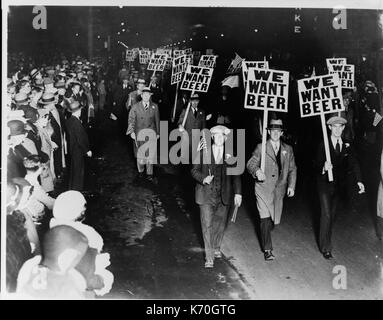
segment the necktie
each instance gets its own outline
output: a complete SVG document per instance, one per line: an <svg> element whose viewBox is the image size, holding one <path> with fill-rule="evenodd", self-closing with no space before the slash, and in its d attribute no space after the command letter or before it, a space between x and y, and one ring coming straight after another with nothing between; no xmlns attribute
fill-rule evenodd
<svg viewBox="0 0 383 320"><path fill-rule="evenodd" d="M278 145L275 144L274 147L275 155L277 155L279 150Z"/></svg>
<svg viewBox="0 0 383 320"><path fill-rule="evenodd" d="M194 108L192 108L193 114L195 118L196 116L196 109Z"/></svg>
<svg viewBox="0 0 383 320"><path fill-rule="evenodd" d="M338 138L336 145L336 148L335 149L337 153L340 153L341 151L339 140Z"/></svg>
<svg viewBox="0 0 383 320"><path fill-rule="evenodd" d="M148 110L149 105L148 104L147 102L144 107L146 111L147 110Z"/></svg>
<svg viewBox="0 0 383 320"><path fill-rule="evenodd" d="M215 159L216 163L220 163L220 162L222 158L220 150L221 152L221 148L217 148L215 149L216 153Z"/></svg>

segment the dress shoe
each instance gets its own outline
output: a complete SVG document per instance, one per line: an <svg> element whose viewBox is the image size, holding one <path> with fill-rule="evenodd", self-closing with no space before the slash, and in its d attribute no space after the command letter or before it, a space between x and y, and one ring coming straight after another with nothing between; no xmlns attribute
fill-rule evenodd
<svg viewBox="0 0 383 320"><path fill-rule="evenodd" d="M214 266L214 262L210 260L209 260L205 262L205 268L213 268Z"/></svg>
<svg viewBox="0 0 383 320"><path fill-rule="evenodd" d="M333 257L331 253L332 252L324 252L323 254L324 258L328 260L333 259Z"/></svg>
<svg viewBox="0 0 383 320"><path fill-rule="evenodd" d="M222 258L222 254L220 250L216 250L214 253L214 257L219 259Z"/></svg>
<svg viewBox="0 0 383 320"><path fill-rule="evenodd" d="M273 254L271 250L266 250L264 254L264 257L266 261L270 261L275 260L275 256Z"/></svg>

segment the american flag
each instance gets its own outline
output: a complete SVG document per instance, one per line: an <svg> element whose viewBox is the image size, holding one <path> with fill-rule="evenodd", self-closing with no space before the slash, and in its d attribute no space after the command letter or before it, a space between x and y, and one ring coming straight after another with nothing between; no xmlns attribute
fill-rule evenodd
<svg viewBox="0 0 383 320"><path fill-rule="evenodd" d="M382 119L383 117L377 112L375 112L375 116L373 122L373 126L375 126L376 127Z"/></svg>
<svg viewBox="0 0 383 320"><path fill-rule="evenodd" d="M227 74L231 74L239 72L241 68L242 62L244 59L240 57L237 53L234 54L236 55L235 57L232 61L226 73Z"/></svg>

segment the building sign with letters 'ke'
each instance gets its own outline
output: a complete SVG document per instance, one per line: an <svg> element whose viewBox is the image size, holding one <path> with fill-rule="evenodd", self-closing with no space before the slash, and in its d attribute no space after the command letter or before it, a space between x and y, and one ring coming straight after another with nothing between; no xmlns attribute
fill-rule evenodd
<svg viewBox="0 0 383 320"><path fill-rule="evenodd" d="M163 71L165 67L167 59L167 55L165 54L153 54L150 60L148 65L147 70L154 71Z"/></svg>
<svg viewBox="0 0 383 320"><path fill-rule="evenodd" d="M207 68L190 65L188 65L181 85L181 90L187 90L192 91L207 92L208 90L214 69L212 68Z"/></svg>
<svg viewBox="0 0 383 320"><path fill-rule="evenodd" d="M338 74L329 74L327 75L314 77L298 80L298 90L301 114L301 117L307 117L323 114L339 112L345 109L343 104L342 93Z"/></svg>
<svg viewBox="0 0 383 320"><path fill-rule="evenodd" d="M244 107L248 109L265 110L271 111L286 112L288 111L288 97L289 77L289 73L290 72L270 69L263 69L250 67L248 70L248 79L246 84L245 103Z"/></svg>

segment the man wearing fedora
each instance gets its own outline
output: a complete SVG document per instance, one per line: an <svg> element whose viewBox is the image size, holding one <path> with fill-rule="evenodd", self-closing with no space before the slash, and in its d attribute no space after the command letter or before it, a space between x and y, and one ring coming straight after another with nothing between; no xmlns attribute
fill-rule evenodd
<svg viewBox="0 0 383 320"><path fill-rule="evenodd" d="M153 103L150 99L152 93L149 87L145 87L142 91L142 100L132 106L129 115L128 128L126 134L131 136L134 141L133 148L134 146L134 152L137 159L137 165L139 178L143 178L145 166L146 168L147 179L151 182L153 182L153 163L156 162L157 152L157 140L160 134L160 118L157 104ZM147 156L140 151L140 147L146 142L138 140L138 136L140 131L145 129L149 129L153 130L156 137L151 137L147 145L149 148L149 155Z"/></svg>
<svg viewBox="0 0 383 320"><path fill-rule="evenodd" d="M213 140L213 145L209 149L204 141L205 146L200 152L200 162L193 164L191 174L196 182L195 193L195 200L200 208L200 215L205 251L205 268L212 268L214 265L214 259L223 257L220 250L228 215L229 210L233 202L234 195L234 205L238 207L241 205L242 199L241 179L239 175L228 175L227 169L232 165L226 161L232 156L225 152L224 144L230 131L227 127L219 125L209 129Z"/></svg>
<svg viewBox="0 0 383 320"><path fill-rule="evenodd" d="M332 230L334 219L341 197L345 194L349 176L352 176L361 195L365 190L361 177L359 165L353 148L351 142L342 139L342 134L348 121L342 117L336 116L331 116L327 123L331 133L329 140L329 144L331 163L326 160L324 142L319 143L315 162L317 174L317 187L321 210L319 240L319 247L325 259L332 259ZM331 169L333 173L333 181L329 182L327 173Z"/></svg>
<svg viewBox="0 0 383 320"><path fill-rule="evenodd" d="M270 138L266 141L265 166L265 173L261 169L261 159L262 143L258 144L247 164L248 171L255 179L255 193L257 201L257 207L260 217L260 224L262 248L264 252L265 261L275 260L274 259L271 235L272 226L280 223L283 207L283 199L287 190L287 196L290 197L294 196L297 176L297 169L292 147L284 143L280 139L284 131L282 120L278 119L272 119L267 129Z"/></svg>
<svg viewBox="0 0 383 320"><path fill-rule="evenodd" d="M92 153L90 149L88 137L87 133L81 122L80 118L81 114L81 106L79 102L73 99L69 105L71 115L66 121L66 126L68 135L69 151L70 158L69 183L68 190L73 190L82 191L84 186L85 161L85 157L91 157Z"/></svg>
<svg viewBox="0 0 383 320"><path fill-rule="evenodd" d="M199 103L200 101L198 93L194 93L190 98L190 106L188 114L186 115L186 109L183 110L179 118L178 122L179 130L183 132L183 136L182 140L184 145L188 144L189 152L189 164L193 159L193 145L197 147L200 136L195 134L193 137L192 130L194 129L203 130L206 126L206 120L205 111L199 108ZM184 126L182 126L183 121L186 116L186 121Z"/></svg>
<svg viewBox="0 0 383 320"><path fill-rule="evenodd" d="M141 95L143 90L145 86L145 80L143 79L138 79L136 85L136 90L129 93L129 95L128 99L126 103L126 107L129 113L131 107L135 104L141 101L142 99Z"/></svg>

